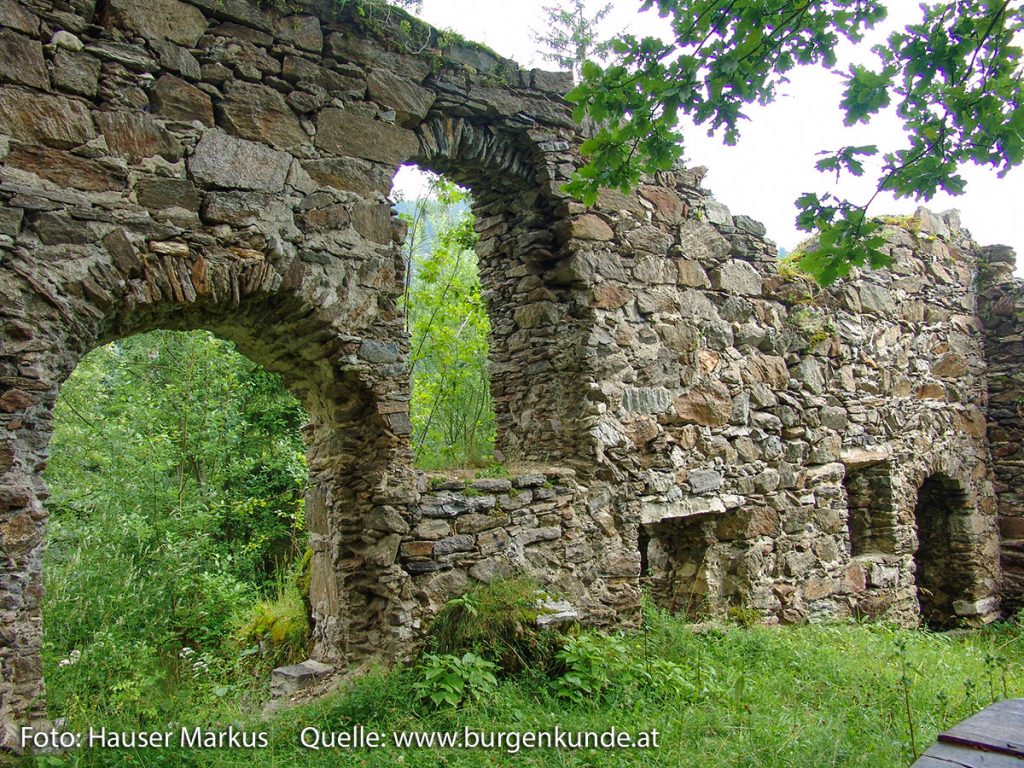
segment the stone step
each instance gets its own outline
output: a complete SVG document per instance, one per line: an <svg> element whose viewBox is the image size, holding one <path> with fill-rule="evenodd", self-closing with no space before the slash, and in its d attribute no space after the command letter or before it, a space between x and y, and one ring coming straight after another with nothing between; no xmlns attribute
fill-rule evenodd
<svg viewBox="0 0 1024 768"><path fill-rule="evenodd" d="M334 672L334 668L329 665L310 659L298 664L281 667L274 669L271 674L271 697L276 698L281 698L293 695L312 686L317 682L325 678Z"/></svg>

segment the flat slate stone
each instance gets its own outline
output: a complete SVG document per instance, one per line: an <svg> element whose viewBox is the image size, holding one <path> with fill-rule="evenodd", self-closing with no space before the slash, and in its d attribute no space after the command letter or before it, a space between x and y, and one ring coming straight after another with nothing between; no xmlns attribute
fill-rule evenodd
<svg viewBox="0 0 1024 768"><path fill-rule="evenodd" d="M279 192L283 189L292 160L289 154L271 149L261 144L233 137L217 129L210 129L204 133L188 163L190 171L199 180L216 186L270 192Z"/></svg>

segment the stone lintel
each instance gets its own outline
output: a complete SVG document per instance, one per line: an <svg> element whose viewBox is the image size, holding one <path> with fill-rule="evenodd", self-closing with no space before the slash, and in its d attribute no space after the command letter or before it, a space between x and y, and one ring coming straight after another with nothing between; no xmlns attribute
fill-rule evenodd
<svg viewBox="0 0 1024 768"><path fill-rule="evenodd" d="M888 446L880 446L869 448L854 448L842 450L840 454L840 461L849 469L856 469L867 466L884 462L889 460L890 454Z"/></svg>
<svg viewBox="0 0 1024 768"><path fill-rule="evenodd" d="M733 498L719 497L692 497L676 501L649 501L644 504L641 510L641 523L647 525L674 519L690 517L705 514L722 514L732 505Z"/></svg>

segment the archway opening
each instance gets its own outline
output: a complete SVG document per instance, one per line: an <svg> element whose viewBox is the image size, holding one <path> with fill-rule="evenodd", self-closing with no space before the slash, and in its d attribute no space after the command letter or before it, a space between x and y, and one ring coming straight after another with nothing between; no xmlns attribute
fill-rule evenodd
<svg viewBox="0 0 1024 768"><path fill-rule="evenodd" d="M226 711L255 706L263 695L271 667L306 658L310 647L309 564L305 501L308 477L302 433L308 415L278 377L237 352L232 344L205 332L154 331L102 346L85 356L63 386L55 408L46 479L51 490L44 571L43 658L51 714L66 716L73 723L140 721L189 708L190 702L221 703Z"/></svg>
<svg viewBox="0 0 1024 768"><path fill-rule="evenodd" d="M413 425L412 442L417 467L424 469L482 468L494 463L496 424L490 365L491 320L485 302L476 247L478 240L471 193L444 176L419 170L416 166L402 166L396 175L394 189L397 210L408 226L404 244L405 276L403 307L410 341L409 366L411 381L410 417Z"/></svg>
<svg viewBox="0 0 1024 768"><path fill-rule="evenodd" d="M914 512L918 543L914 558L916 569L916 586L921 618L928 627L941 630L956 627L957 619L953 603L965 592L965 557L957 543L954 527L956 516L962 515L967 505L966 493L957 481L943 474L936 474L927 478L920 487Z"/></svg>

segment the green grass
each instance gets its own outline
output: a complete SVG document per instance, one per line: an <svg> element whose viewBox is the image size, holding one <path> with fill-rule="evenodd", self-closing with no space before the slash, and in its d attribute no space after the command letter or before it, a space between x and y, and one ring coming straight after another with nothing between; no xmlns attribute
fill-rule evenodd
<svg viewBox="0 0 1024 768"><path fill-rule="evenodd" d="M844 624L780 628L732 627L696 634L682 621L653 611L647 633L636 633L625 639L634 673L661 658L676 662L690 680L676 697L659 686L621 677L620 667L609 668L610 685L601 696L573 704L556 695L550 680L535 672L501 680L494 692L460 709L436 709L420 703L414 687L419 677L415 666L371 674L339 693L262 721L252 714L242 728L267 731L269 744L263 750L84 750L61 758L25 759L25 765L70 766L250 766L255 763L270 766L493 766L513 764L512 758L500 751L440 749L308 750L298 742L303 727L339 732L359 724L380 732L454 730L550 731L556 726L569 731L660 731L660 748L648 750L523 751L513 759L516 766L663 766L817 768L824 766L908 766L913 760L905 708L901 653L905 654L909 695L919 752L927 748L941 731L1002 697L1024 696L1024 635L1019 624L1006 624L960 635L943 635L879 625ZM215 722L209 712L182 713L178 725L208 725ZM113 723L71 722L72 730ZM148 721L130 727L162 728L166 723Z"/></svg>

